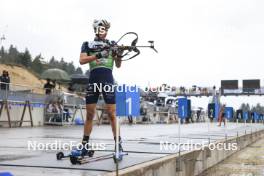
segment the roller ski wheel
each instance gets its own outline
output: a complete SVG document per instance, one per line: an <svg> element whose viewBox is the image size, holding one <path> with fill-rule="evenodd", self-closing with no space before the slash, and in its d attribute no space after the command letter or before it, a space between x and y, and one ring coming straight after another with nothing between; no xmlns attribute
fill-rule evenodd
<svg viewBox="0 0 264 176"><path fill-rule="evenodd" d="M94 152L96 151L92 150L89 150L87 154L89 157L93 157L94 156Z"/></svg>
<svg viewBox="0 0 264 176"><path fill-rule="evenodd" d="M62 160L60 159L65 158L64 153L62 152L58 152L56 155L57 160Z"/></svg>
<svg viewBox="0 0 264 176"><path fill-rule="evenodd" d="M79 161L78 157L74 156L70 156L70 161L73 165L80 164Z"/></svg>

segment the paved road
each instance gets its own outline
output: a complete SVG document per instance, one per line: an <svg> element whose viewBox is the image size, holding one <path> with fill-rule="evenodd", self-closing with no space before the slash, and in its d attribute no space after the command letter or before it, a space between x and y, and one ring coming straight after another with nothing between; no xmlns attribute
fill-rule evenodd
<svg viewBox="0 0 264 176"><path fill-rule="evenodd" d="M56 150L51 150L52 146L48 146L48 150L41 151L28 150L28 143L34 144L60 143L64 144L73 141L77 144L82 139L82 126L63 126L65 127L52 126L48 127L24 128L0 128L1 139L0 142L0 171L10 171L17 176L40 176L57 175L61 174L74 176L79 175L85 176L90 175L98 175L115 170L115 165L112 159L103 160L83 165L72 165L68 159L60 161L56 161L55 153L62 150L59 146ZM179 142L178 124L158 124L156 125L123 125L121 128L124 149L129 153L119 165L120 168L125 168L159 158L179 151L177 143ZM201 144L239 135L262 129L264 129L264 124L250 124L246 125L242 124L230 123L226 127L217 127L217 123L197 123L195 124L181 125L181 137L180 142L183 143ZM96 151L96 156L109 154L113 152L114 147L114 143L112 139L111 128L106 124L101 126L94 126L91 138L91 142L96 145L103 144L105 150ZM171 150L160 149L160 141L166 141L170 144L174 144ZM181 150L188 150L182 147ZM40 149L44 145L39 145ZM63 151L67 153L68 151Z"/></svg>

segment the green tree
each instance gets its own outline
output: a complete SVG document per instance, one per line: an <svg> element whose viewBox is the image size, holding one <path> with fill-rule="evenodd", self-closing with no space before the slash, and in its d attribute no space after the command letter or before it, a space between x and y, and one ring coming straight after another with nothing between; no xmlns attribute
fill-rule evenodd
<svg viewBox="0 0 264 176"><path fill-rule="evenodd" d="M38 55L33 59L31 55L29 50L26 48L24 52L19 52L15 46L11 45L10 46L6 51L4 47L0 47L0 63L11 64L20 64L28 68L30 68L35 72L39 74L41 74L44 70L52 68L58 68L64 70L69 74L73 74L75 73L79 74L83 74L83 70L79 67L76 68L73 63L73 62L68 63L62 57L60 61L56 60L54 56L52 56L48 63L44 63L45 58L42 57L41 54Z"/></svg>
<svg viewBox="0 0 264 176"><path fill-rule="evenodd" d="M54 65L55 64L55 60L56 61L54 56L53 55L49 62L49 65Z"/></svg>
<svg viewBox="0 0 264 176"><path fill-rule="evenodd" d="M8 50L8 52L6 56L3 61L5 63L16 63L20 64L20 54L16 48L12 45L11 44Z"/></svg>
<svg viewBox="0 0 264 176"><path fill-rule="evenodd" d="M259 104L261 103L257 103L257 105L253 107L252 108L253 113L254 112L263 113L264 111L264 107Z"/></svg>
<svg viewBox="0 0 264 176"><path fill-rule="evenodd" d="M83 70L79 67L75 70L75 74L83 74Z"/></svg>
<svg viewBox="0 0 264 176"><path fill-rule="evenodd" d="M41 74L43 72L44 68L42 62L43 59L40 53L39 55L37 55L34 59L32 63L32 70L39 74Z"/></svg>
<svg viewBox="0 0 264 176"><path fill-rule="evenodd" d="M66 68L65 71L70 75L75 73L75 67L73 63L74 62L69 62L71 63L66 64Z"/></svg>
<svg viewBox="0 0 264 176"><path fill-rule="evenodd" d="M88 70L90 69L86 70L85 75L89 77L90 75L90 70Z"/></svg>
<svg viewBox="0 0 264 176"><path fill-rule="evenodd" d="M63 70L66 71L67 67L67 63L64 61L64 57L63 59L62 57L59 63L59 67L57 67Z"/></svg>
<svg viewBox="0 0 264 176"><path fill-rule="evenodd" d="M244 110L242 111L248 111L246 112L250 111L250 106L247 102L247 105L246 103L242 103L240 107L240 109Z"/></svg>
<svg viewBox="0 0 264 176"><path fill-rule="evenodd" d="M0 52L0 61L4 61L3 60L6 54L3 46L2 45Z"/></svg>
<svg viewBox="0 0 264 176"><path fill-rule="evenodd" d="M20 54L20 63L26 67L29 67L31 65L32 61L31 55L28 50L27 48L26 48L24 53Z"/></svg>
<svg viewBox="0 0 264 176"><path fill-rule="evenodd" d="M48 64L48 68L60 68L59 63L55 58L53 55Z"/></svg>

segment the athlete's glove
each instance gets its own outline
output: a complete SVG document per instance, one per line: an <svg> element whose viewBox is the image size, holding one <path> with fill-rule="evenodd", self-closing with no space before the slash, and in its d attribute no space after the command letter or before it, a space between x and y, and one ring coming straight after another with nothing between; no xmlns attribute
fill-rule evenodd
<svg viewBox="0 0 264 176"><path fill-rule="evenodd" d="M113 56L116 57L121 58L124 52L124 50L118 48L114 50L113 51Z"/></svg>
<svg viewBox="0 0 264 176"><path fill-rule="evenodd" d="M109 51L105 50L104 50L100 52L99 52L95 55L97 59L106 58L109 56Z"/></svg>

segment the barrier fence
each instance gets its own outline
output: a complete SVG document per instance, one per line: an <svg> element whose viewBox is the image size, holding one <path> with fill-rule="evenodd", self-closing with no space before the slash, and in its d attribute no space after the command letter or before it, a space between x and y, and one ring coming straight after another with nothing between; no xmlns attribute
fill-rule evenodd
<svg viewBox="0 0 264 176"><path fill-rule="evenodd" d="M69 121L73 122L76 114L77 110L81 110L85 108L85 97L84 99L85 92L77 93L74 94L65 92L60 89L58 90L56 89L52 91L52 94L48 95L45 94L45 90L44 87L23 85L10 83L8 84L0 82L1 87L0 92L0 120L5 109L7 115L8 121L0 121L0 122L8 122L10 128L12 123L17 123L20 127L24 121L25 112L28 108L31 126L33 126L31 108L44 108L44 124L63 124L64 120L68 122L67 117L70 115L74 117ZM178 88L175 88L167 94L177 96L181 95L190 96L213 96L214 94L221 93L221 91L214 88L216 87L195 87L188 89L182 87ZM150 117L149 114L158 115L158 121L161 121L162 112L169 115L177 116L177 109L172 109L175 111L157 111L153 110L153 113L146 112L142 112L141 115L143 115L145 121L150 121ZM20 120L12 121L9 110L10 106L15 106L23 108L22 114ZM234 94L239 94L243 95L243 91L241 89L232 90L224 91L224 95L227 94L233 95ZM97 115L99 123L101 122L103 111L103 102L99 100L97 110L102 111L102 115ZM262 88L254 91L254 95L259 95L264 94L264 89ZM146 108L149 112L150 107ZM83 115L81 111L82 120L83 119ZM56 109L55 113L52 109ZM71 112L68 112L70 108ZM68 115L65 117L65 113Z"/></svg>
<svg viewBox="0 0 264 176"><path fill-rule="evenodd" d="M12 124L18 124L15 126L22 126L23 122L30 122L31 126L33 126L33 122L32 111L33 108L44 108L44 124L47 124L52 121L46 117L48 116L54 119L53 117L60 117L60 123L57 123L58 119L51 122L55 122L49 124L63 124L64 122L63 117L64 119L66 112L68 116L70 114L69 109L72 109L73 113L72 114L75 117L77 109L81 109L83 105L85 105L85 98L76 94L68 93L61 90L53 90L51 94L47 95L45 93L45 89L41 87L33 86L29 86L17 84L11 84L13 83L8 84L0 82L1 86L0 93L0 123L8 123L8 127L12 127ZM12 120L10 113L10 107L23 107L21 118L18 120ZM30 120L24 120L25 113L27 108L28 109ZM1 117L3 114L6 110L7 121L1 121ZM50 113L48 113L49 107L51 107ZM74 118L73 117L72 122Z"/></svg>

